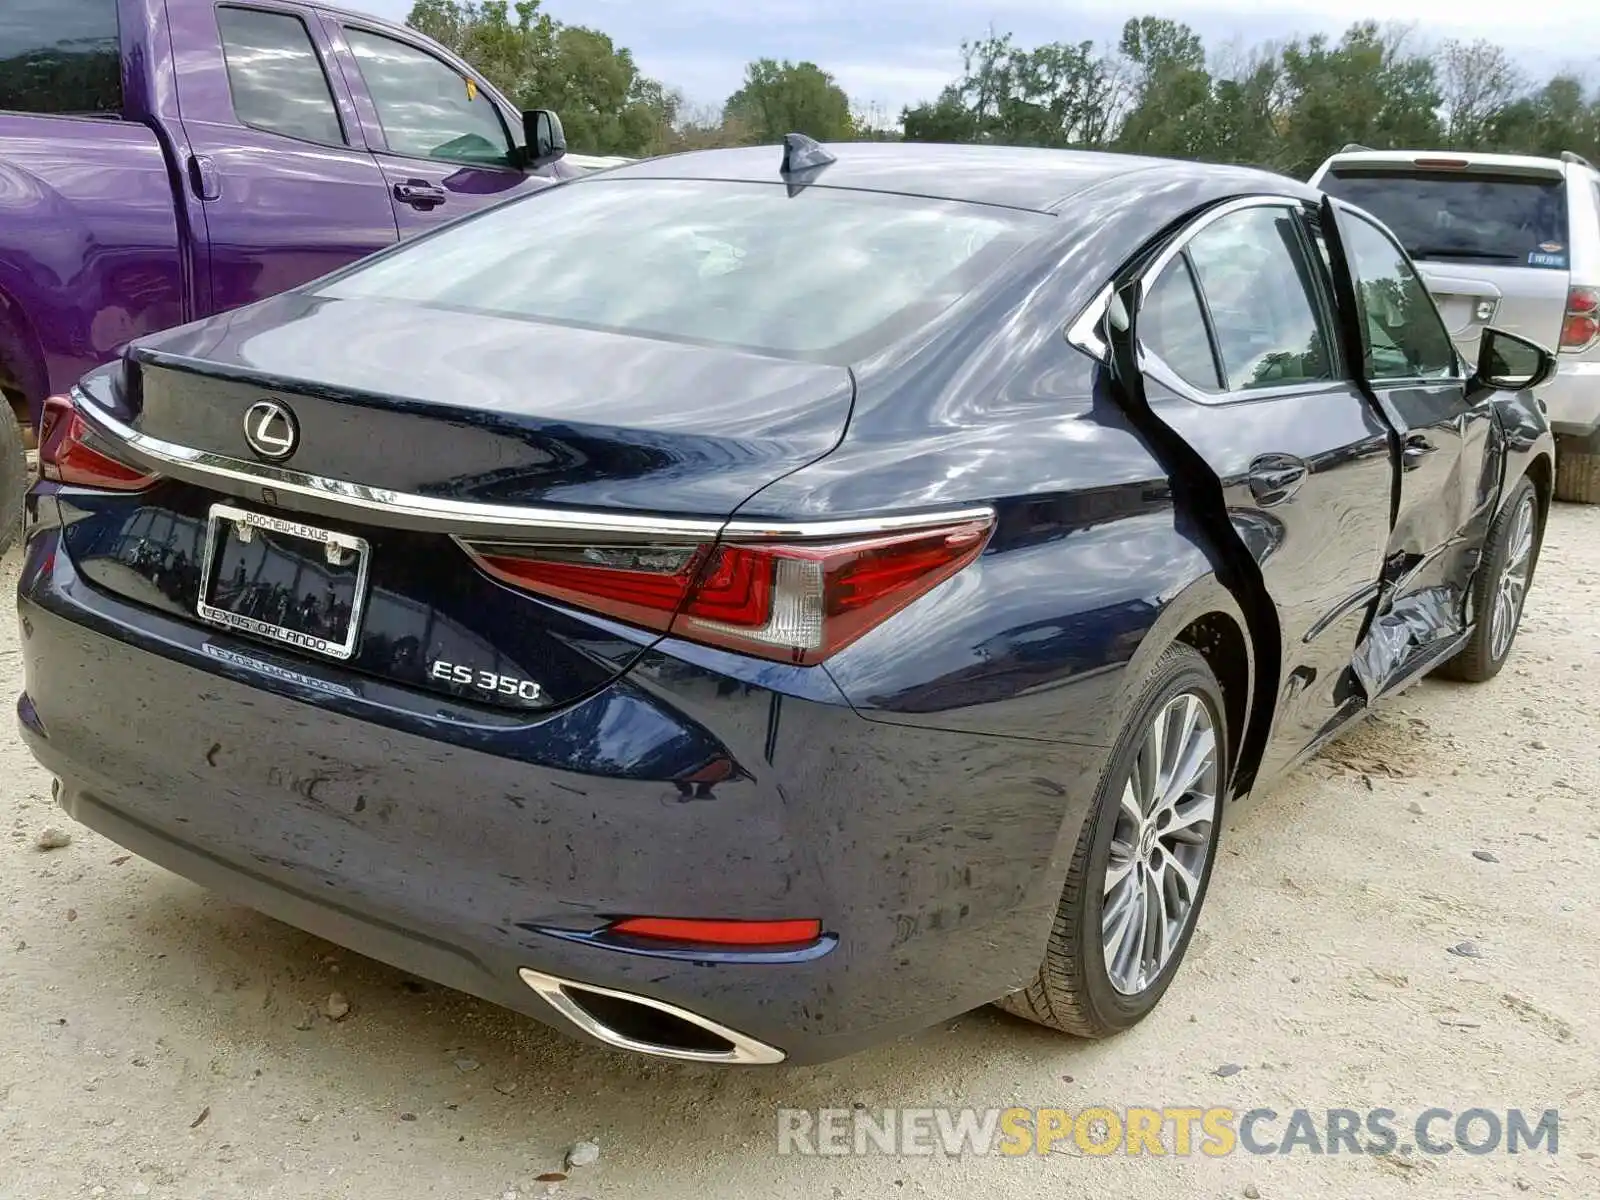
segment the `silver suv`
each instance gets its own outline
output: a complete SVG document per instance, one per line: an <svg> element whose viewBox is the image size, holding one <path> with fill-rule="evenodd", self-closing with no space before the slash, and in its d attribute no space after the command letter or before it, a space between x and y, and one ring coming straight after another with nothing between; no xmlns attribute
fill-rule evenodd
<svg viewBox="0 0 1600 1200"><path fill-rule="evenodd" d="M1558 497L1600 503L1600 171L1574 153L1555 158L1447 151L1375 151L1353 146L1329 158L1310 179L1312 185L1371 212L1389 226L1417 263L1461 352L1468 362L1476 362L1478 337L1491 324L1558 350L1558 374L1539 391L1558 441Z"/></svg>

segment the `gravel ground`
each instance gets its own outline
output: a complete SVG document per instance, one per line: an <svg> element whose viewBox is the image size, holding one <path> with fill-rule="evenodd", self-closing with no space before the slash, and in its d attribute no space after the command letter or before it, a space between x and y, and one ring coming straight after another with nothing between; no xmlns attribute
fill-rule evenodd
<svg viewBox="0 0 1600 1200"><path fill-rule="evenodd" d="M1593 915L1600 907L1596 670L1600 668L1600 508L1558 507L1512 664L1488 686L1427 682L1233 817L1191 956L1159 1011L1131 1033L1098 1045L1059 1038L988 1009L844 1061L818 1068L724 1071L642 1061L579 1045L501 1009L418 981L214 897L72 824L48 800L48 779L9 736L0 751L11 838L0 840L0 1196L38 1200L77 1196L574 1198L1009 1196L1273 1197L1600 1196L1600 960ZM809 1158L775 1155L777 1107L846 1107L886 1105L1294 1107L1560 1109L1560 1153L1429 1158L1229 1157ZM579 1139L599 1145L598 1162L571 1168L566 1182L540 1181ZM9 630L0 646L0 682L15 693L20 659ZM49 825L72 832L71 845L46 851L35 843ZM1476 944L1477 958L1448 952L1464 940Z"/></svg>

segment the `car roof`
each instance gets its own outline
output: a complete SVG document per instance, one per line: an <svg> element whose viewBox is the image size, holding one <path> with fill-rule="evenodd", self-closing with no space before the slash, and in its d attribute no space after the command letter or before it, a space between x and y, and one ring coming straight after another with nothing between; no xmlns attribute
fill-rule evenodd
<svg viewBox="0 0 1600 1200"><path fill-rule="evenodd" d="M810 180L816 186L897 193L1050 212L1075 195L1108 179L1163 171L1162 181L1173 185L1229 182L1241 193L1256 192L1311 197L1317 194L1291 178L1260 170L1100 152L1019 147L917 143L834 143L826 146L836 159ZM604 179L696 179L749 182L780 182L781 146L769 146L689 152L650 159L606 171Z"/></svg>

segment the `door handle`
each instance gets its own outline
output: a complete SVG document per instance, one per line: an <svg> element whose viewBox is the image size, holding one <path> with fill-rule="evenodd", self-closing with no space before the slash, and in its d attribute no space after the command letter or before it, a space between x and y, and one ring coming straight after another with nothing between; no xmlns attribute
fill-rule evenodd
<svg viewBox="0 0 1600 1200"><path fill-rule="evenodd" d="M1420 466L1427 455L1434 453L1438 448L1421 434L1411 434L1406 438L1403 449L1402 460L1403 470L1413 470Z"/></svg>
<svg viewBox="0 0 1600 1200"><path fill-rule="evenodd" d="M393 192L396 199L425 211L444 203L447 197L445 190L441 187L423 180L412 179L394 184Z"/></svg>
<svg viewBox="0 0 1600 1200"><path fill-rule="evenodd" d="M191 189L196 197L204 201L214 201L221 197L221 184L212 157L205 155L191 155L188 160L188 172Z"/></svg>
<svg viewBox="0 0 1600 1200"><path fill-rule="evenodd" d="M1248 476L1250 490L1259 505L1266 507L1287 501L1298 489L1310 471L1304 461L1289 455L1271 454L1259 457L1252 462Z"/></svg>

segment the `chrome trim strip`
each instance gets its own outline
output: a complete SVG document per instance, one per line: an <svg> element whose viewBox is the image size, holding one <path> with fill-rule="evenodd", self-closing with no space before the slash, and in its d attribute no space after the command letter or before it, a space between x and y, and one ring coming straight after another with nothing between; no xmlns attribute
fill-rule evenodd
<svg viewBox="0 0 1600 1200"><path fill-rule="evenodd" d="M561 1015L584 1032L613 1047L647 1055L704 1063L748 1065L771 1065L785 1060L785 1052L680 1007L644 996L564 979L522 967L519 976ZM727 1051L693 1050L642 1041L613 1030L596 1019L568 995L569 988L639 1005L686 1022L729 1042L732 1047Z"/></svg>
<svg viewBox="0 0 1600 1200"><path fill-rule="evenodd" d="M141 433L101 408L79 387L71 391L79 412L97 433L123 444L138 457L192 482L269 488L329 505L348 507L380 518L398 519L403 525L463 535L462 525L546 535L553 532L705 542L720 537L734 541L815 540L898 532L968 521L993 521L994 509L985 505L935 511L812 521L788 521L777 518L734 520L664 517L628 512L586 511L459 501L379 488L189 448Z"/></svg>

